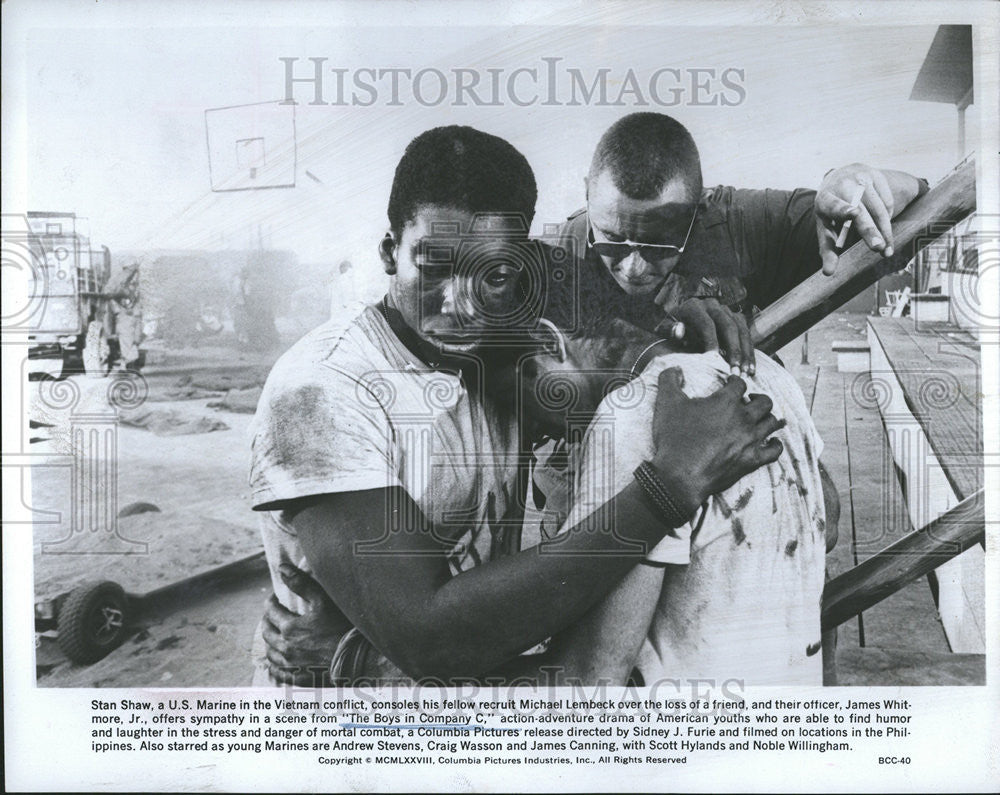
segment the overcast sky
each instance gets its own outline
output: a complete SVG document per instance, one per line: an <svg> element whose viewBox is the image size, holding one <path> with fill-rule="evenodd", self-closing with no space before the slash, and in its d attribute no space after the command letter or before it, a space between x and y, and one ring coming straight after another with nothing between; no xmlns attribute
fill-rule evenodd
<svg viewBox="0 0 1000 795"><path fill-rule="evenodd" d="M756 187L815 186L828 168L856 160L939 179L957 160L955 107L907 100L937 24L896 27L834 23L787 26L676 25L676 18L651 7L633 5L596 19L591 11L528 14L531 24L493 28L464 19L464 27L444 27L441 15L416 18L412 5L392 6L408 27L360 27L319 14L308 27L281 13L282 6L248 2L223 18L183 5L175 26L167 16L48 17L45 27L23 27L24 146L25 209L73 211L88 218L93 239L115 250L139 248L243 248L256 243L259 228L267 246L291 249L306 261L369 260L386 225L385 210L393 169L407 141L426 128L447 123L466 123L509 139L529 158L540 184L536 231L546 222L557 222L583 203L583 177L596 141L609 124L632 110L665 110L690 127L701 150L706 183ZM631 68L647 96L649 76L661 68L681 69L684 94L676 108L640 107L630 94L624 106L569 105L517 107L508 95L499 107L422 106L412 99L391 107L383 82L374 106L296 106L296 188L234 193L211 192L205 109L280 100L285 92L283 56L298 58L298 74L310 72L309 57L327 57L326 67L347 69L347 81L360 68L471 69L485 77L487 69L542 68L542 58L560 58L558 70L577 69L589 80L606 67L614 92ZM743 89L723 93L729 103L695 107L688 69L744 70L730 75ZM295 87L298 99L311 100L311 88ZM328 73L325 84L329 96L335 75ZM563 98L570 82L561 70ZM238 12L269 8L271 15Z"/></svg>

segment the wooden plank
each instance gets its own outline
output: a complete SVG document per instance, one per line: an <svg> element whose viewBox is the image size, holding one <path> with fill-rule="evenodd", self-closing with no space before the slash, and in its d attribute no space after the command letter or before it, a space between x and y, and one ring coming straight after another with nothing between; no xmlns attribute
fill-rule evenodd
<svg viewBox="0 0 1000 795"><path fill-rule="evenodd" d="M900 318L895 327L907 336L911 344L923 353L930 368L944 367L959 382L961 399L974 409L979 410L979 347L975 340L965 332L947 324L940 323L916 325ZM966 410L966 406L961 406L962 411Z"/></svg>
<svg viewBox="0 0 1000 795"><path fill-rule="evenodd" d="M922 409L940 409L942 404L955 404L954 411L968 422L970 427L977 428L978 422L975 416L979 409L979 380L978 347L951 342L939 333L918 331L909 319L872 318L872 325L891 363L908 374L943 376L935 386L937 391L928 393L936 399L928 401L918 388L913 391L913 405Z"/></svg>
<svg viewBox="0 0 1000 795"><path fill-rule="evenodd" d="M882 329L901 344L900 355L912 354L918 361L921 353L928 367L938 367L945 363L949 371L961 379L969 379L971 389L963 390L963 396L974 406L978 405L979 348L975 340L965 332L947 324L922 324L919 328L908 318L891 319L872 318L877 331L881 333Z"/></svg>
<svg viewBox="0 0 1000 795"><path fill-rule="evenodd" d="M965 415L971 417L981 414L980 393L980 353L978 343L967 333L947 324L921 324L919 329L914 325L907 324L903 327L912 341L927 357L931 366L943 367L959 382L961 399L977 413ZM968 407L963 405L959 408L964 412L968 412ZM978 420L974 420L973 425L978 429Z"/></svg>
<svg viewBox="0 0 1000 795"><path fill-rule="evenodd" d="M922 527L948 511L959 502L955 487L946 474L919 420L915 417L897 377L874 328L869 324L869 334L872 344L872 361L885 379L884 399L878 402L897 462L905 473L904 486L911 518L915 526ZM985 626L984 606L981 585L983 579L982 550L974 547L958 558L942 563L933 573L935 600L952 651L982 653L986 639L981 629ZM974 472L981 468L981 459L975 454L967 462ZM974 563L969 557L978 557L979 563Z"/></svg>
<svg viewBox="0 0 1000 795"><path fill-rule="evenodd" d="M986 685L985 654L975 654L929 653L910 649L886 649L869 647L864 649L844 649L842 654L838 656L838 686L955 686Z"/></svg>
<svg viewBox="0 0 1000 795"><path fill-rule="evenodd" d="M919 249L937 238L928 232L932 227L959 221L975 209L975 165L972 161L962 164L929 191L906 208L892 222L895 252L892 258L883 258L860 241L840 256L837 269L832 275L815 273L762 311L755 319L752 333L755 346L769 352L780 348L838 308L882 276L903 268Z"/></svg>
<svg viewBox="0 0 1000 795"><path fill-rule="evenodd" d="M856 559L864 561L912 531L905 499L897 477L891 451L882 426L882 419L877 407L861 397L872 393L865 381L871 381L867 373L852 377L846 394L845 411L848 458L851 486L851 500L854 523L854 543ZM947 642L927 580L923 577L863 612L864 646L904 647L928 651L948 651Z"/></svg>
<svg viewBox="0 0 1000 795"><path fill-rule="evenodd" d="M821 460L837 488L841 506L838 543L826 557L827 577L834 577L852 568L856 562L853 553L853 519L850 500L851 488L847 449L847 440L844 422L844 376L831 367L823 366L818 368L812 403L812 416L824 444ZM839 635L840 646L856 647L860 645L860 627L858 618L853 618L843 624L843 628Z"/></svg>
<svg viewBox="0 0 1000 795"><path fill-rule="evenodd" d="M870 323L903 390L908 407L920 424L936 457L950 484L961 500L982 488L982 441L978 367L967 348L942 352L940 334L916 331L909 319L871 318Z"/></svg>

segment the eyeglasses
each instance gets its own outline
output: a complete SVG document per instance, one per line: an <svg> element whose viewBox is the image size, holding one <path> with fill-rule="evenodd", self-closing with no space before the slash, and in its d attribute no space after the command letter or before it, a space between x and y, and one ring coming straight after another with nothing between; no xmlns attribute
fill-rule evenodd
<svg viewBox="0 0 1000 795"><path fill-rule="evenodd" d="M680 247L669 244L658 244L640 243L630 240L618 241L600 240L596 239L597 232L591 223L588 234L588 245L600 256L615 260L620 260L627 256L633 250L637 251L643 259L649 262L658 262L672 257L681 255L685 249L697 214L696 206L683 242Z"/></svg>

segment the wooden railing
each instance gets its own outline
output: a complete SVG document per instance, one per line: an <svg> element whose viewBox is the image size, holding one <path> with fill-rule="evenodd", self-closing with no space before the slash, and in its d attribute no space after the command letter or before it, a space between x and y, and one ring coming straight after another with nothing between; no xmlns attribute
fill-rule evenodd
<svg viewBox="0 0 1000 795"><path fill-rule="evenodd" d="M822 612L822 627L824 631L840 625L955 557L973 545L984 543L985 535L984 493L980 490L923 528L910 533L867 560L829 581L824 589Z"/></svg>
<svg viewBox="0 0 1000 795"><path fill-rule="evenodd" d="M754 346L771 354L797 337L883 276L902 269L916 253L937 238L945 225L957 223L976 209L975 164L970 160L961 165L928 192L914 202L895 218L892 224L895 252L892 258L884 258L860 241L841 255L835 273L828 276L818 271L762 311L754 320L752 331Z"/></svg>
<svg viewBox="0 0 1000 795"><path fill-rule="evenodd" d="M975 210L975 162L969 159L907 208L893 222L895 256L886 259L860 242L841 255L834 275L814 274L762 311L754 320L753 338L754 346L770 354L784 346L883 276L902 269L916 253L939 237L943 227L957 223ZM824 630L835 627L867 609L976 544L985 542L984 498L981 490L919 531L912 532L858 566L829 581L824 591L822 621Z"/></svg>

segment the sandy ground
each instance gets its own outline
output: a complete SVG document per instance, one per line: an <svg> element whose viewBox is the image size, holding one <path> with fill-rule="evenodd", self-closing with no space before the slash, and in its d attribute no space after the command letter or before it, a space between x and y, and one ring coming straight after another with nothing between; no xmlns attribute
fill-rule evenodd
<svg viewBox="0 0 1000 795"><path fill-rule="evenodd" d="M271 361L258 356L240 362L224 352L217 356L188 356L145 370L146 399L118 412L120 419L139 413L167 419L156 431L107 421L111 408L107 396L117 377L98 379L75 375L63 382L32 382L30 418L43 426L32 428L32 452L44 456L32 471L32 507L49 513L34 529L36 601L56 597L87 581L110 580L120 583L128 594L144 594L262 552L256 517L250 510L247 486L247 429L252 415L210 407L235 386L241 394L256 394L251 385L262 381ZM182 585L158 599L132 602L138 608L130 635L124 645L94 665L74 665L60 652L53 631L37 636L36 666L39 686L236 686L250 684L249 646L271 584L265 566L258 558L225 578L191 587ZM153 505L160 510L116 518L121 509L139 502ZM170 436L179 429L202 429L197 433ZM117 456L109 453L109 439L116 444ZM117 466L99 467L117 458Z"/></svg>

